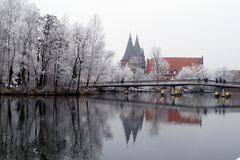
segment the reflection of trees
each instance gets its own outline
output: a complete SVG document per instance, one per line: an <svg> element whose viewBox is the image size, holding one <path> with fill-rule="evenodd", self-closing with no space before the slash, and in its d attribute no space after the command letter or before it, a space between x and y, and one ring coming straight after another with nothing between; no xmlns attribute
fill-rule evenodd
<svg viewBox="0 0 240 160"><path fill-rule="evenodd" d="M108 115L107 109L99 107L87 100L71 99L67 101L62 98L35 99L27 98L14 98L6 97L1 99L0 100L0 159L65 159L99 159L103 145L102 138L111 138L112 136L109 125L107 125Z"/></svg>
<svg viewBox="0 0 240 160"><path fill-rule="evenodd" d="M72 141L71 150L73 157L71 158L84 159L99 159L100 153L101 150L103 145L102 142L102 138L104 135L106 129L106 124L108 116L106 116L106 112L97 107L89 101L87 100L82 101L79 101L78 97L75 104L74 102L70 103L69 104L71 112L71 119L73 131L73 135L71 141ZM111 138L111 134L110 132L110 136ZM81 107L78 106L81 105Z"/></svg>
<svg viewBox="0 0 240 160"><path fill-rule="evenodd" d="M89 160L100 159L103 146L103 138L110 139L113 137L109 123L110 118L113 119L119 116L123 126L127 144L132 137L134 143L145 121L151 135L158 135L163 122L168 125L201 125L202 118L206 117L205 114L208 115L214 113L222 115L229 112L239 112L239 108L195 108L178 107L169 105L163 107L155 103L169 103L167 97L164 101L151 94L147 100L154 100L150 106L146 103L139 103L148 96L143 95L137 96L134 94L128 96L130 101L124 101L123 95L120 100L115 99L111 100L101 97L101 99L69 98L44 98L38 97L37 99L24 97L19 98L13 97L0 97L0 159L77 159L84 159ZM176 103L182 102L180 97L179 102L176 98Z"/></svg>
<svg viewBox="0 0 240 160"><path fill-rule="evenodd" d="M6 107L4 100L1 106L1 122L1 130L6 132L1 135L1 140L0 145L6 147L1 147L2 151L1 157L8 157L11 159L30 159L39 157L41 159L49 158L52 159L60 159L59 153L64 149L64 137L58 134L58 129L57 109L55 99L52 108L50 105L46 105L42 100L30 101L28 98L16 99L12 102L10 102L10 98L7 99L7 105ZM47 114L51 110L53 111ZM2 125L4 123L7 125Z"/></svg>

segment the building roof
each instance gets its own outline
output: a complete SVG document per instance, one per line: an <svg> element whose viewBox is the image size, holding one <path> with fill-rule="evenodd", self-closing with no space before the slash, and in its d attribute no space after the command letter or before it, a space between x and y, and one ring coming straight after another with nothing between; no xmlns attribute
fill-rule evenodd
<svg viewBox="0 0 240 160"><path fill-rule="evenodd" d="M124 55L122 59L122 61L127 61L133 57L137 57L142 59L145 63L145 61L144 51L140 46L139 40L137 35L136 38L134 46L133 46L131 34L130 33L126 49Z"/></svg>
<svg viewBox="0 0 240 160"><path fill-rule="evenodd" d="M127 60L134 56L135 56L135 52L132 41L131 35L130 33L127 45L124 56L123 56L122 60Z"/></svg>
<svg viewBox="0 0 240 160"><path fill-rule="evenodd" d="M139 59L141 63L140 62L138 67L144 69L146 68L146 63L144 53L143 47L142 49L140 46L139 40L137 35L136 38L134 46L133 46L131 34L130 33L127 45L123 58L121 60L121 64L124 66L128 63L131 58L135 57Z"/></svg>
<svg viewBox="0 0 240 160"><path fill-rule="evenodd" d="M141 56L142 50L140 47L139 40L138 41L138 37L137 35L134 46L135 54L136 52L137 56Z"/></svg>

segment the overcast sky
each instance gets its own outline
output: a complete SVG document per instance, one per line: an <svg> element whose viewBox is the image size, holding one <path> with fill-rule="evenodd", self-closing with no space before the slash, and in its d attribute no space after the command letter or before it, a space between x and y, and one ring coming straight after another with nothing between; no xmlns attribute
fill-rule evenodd
<svg viewBox="0 0 240 160"><path fill-rule="evenodd" d="M67 15L71 22L87 23L94 14L98 14L102 19L103 24L106 37L107 49L113 50L116 54L115 61L120 60L124 53L130 31L134 41L136 34L138 34L141 47L145 50L146 57L150 57L150 51L152 46L156 46L161 48L163 56L199 57L204 56L204 62L207 67L212 68L216 68L224 65L230 69L240 69L240 0L84 0L29 0L35 3L40 10L41 14L54 14L60 18Z"/></svg>

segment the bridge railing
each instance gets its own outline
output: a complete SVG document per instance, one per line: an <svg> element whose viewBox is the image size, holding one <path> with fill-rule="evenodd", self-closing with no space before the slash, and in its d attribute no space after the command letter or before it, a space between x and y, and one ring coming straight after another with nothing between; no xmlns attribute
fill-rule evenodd
<svg viewBox="0 0 240 160"><path fill-rule="evenodd" d="M177 82L197 82L201 83L199 82L205 82L203 81L204 80L200 81L197 79L179 79L175 80L149 80L133 81L123 81L125 82L117 81L112 81L100 82L94 83L98 85L101 84L112 84L127 83L157 83L170 82L174 82L172 83ZM215 82L214 80L210 80L207 82Z"/></svg>
<svg viewBox="0 0 240 160"><path fill-rule="evenodd" d="M139 80L135 81L126 81L120 82L122 81L112 81L100 82L94 83L97 84L114 84L118 83L116 84L121 83L151 83L166 82L185 82L194 81L198 81L195 79L186 79L188 80L184 79L180 79L182 80L145 80L137 81Z"/></svg>
<svg viewBox="0 0 240 160"><path fill-rule="evenodd" d="M145 83L143 84L150 83L148 84L155 83L175 83L180 82L184 83L182 82L191 83L203 83L220 84L240 85L240 82L233 82L225 81L225 83L221 82L221 83L220 82L216 83L216 80L210 80L204 81L202 78L201 80L197 79L177 79L175 80L149 80L133 81L109 81L103 82L91 83L88 85L92 86L96 85L100 86L98 85L104 85L102 86L106 85L123 84L138 84Z"/></svg>

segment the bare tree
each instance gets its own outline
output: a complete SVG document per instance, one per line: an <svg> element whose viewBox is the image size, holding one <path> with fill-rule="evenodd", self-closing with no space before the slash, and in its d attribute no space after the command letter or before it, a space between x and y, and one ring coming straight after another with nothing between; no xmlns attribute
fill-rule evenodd
<svg viewBox="0 0 240 160"><path fill-rule="evenodd" d="M39 25L39 19L40 15L38 9L33 5L27 5L25 6L23 19L24 23L24 29L22 39L22 50L19 57L19 64L18 75L19 80L18 83L27 87L28 90L29 86L33 87L35 80L37 76L36 60L37 54L36 56L37 48L37 42L38 44L37 38L39 35L38 27Z"/></svg>
<svg viewBox="0 0 240 160"><path fill-rule="evenodd" d="M124 66L123 67L121 63L119 63L117 64L112 66L109 72L109 76L111 81L121 81L122 79L127 80L132 80L133 76L133 71L132 73L131 69L128 64Z"/></svg>
<svg viewBox="0 0 240 160"><path fill-rule="evenodd" d="M210 75L208 70L202 65L192 65L194 66L184 67L182 68L176 77L178 79L198 79L198 78L202 79L206 77L210 78Z"/></svg>
<svg viewBox="0 0 240 160"><path fill-rule="evenodd" d="M11 0L6 0L2 2L3 9L2 14L3 12L3 21L4 19L3 25L6 38L5 47L4 52L6 52L6 62L7 60L5 71L6 69L6 77L5 75L8 84L8 88L11 85L14 71L13 72L14 62L15 58L19 51L21 39L21 35L22 35L21 31L22 27L20 22L22 14L23 4L23 2L18 0L15 1Z"/></svg>
<svg viewBox="0 0 240 160"><path fill-rule="evenodd" d="M74 62L72 78L78 78L77 81L77 89L76 93L78 94L79 93L80 81L82 77L81 76L82 72L84 68L84 66L86 55L87 50L89 46L89 43L88 45L90 35L88 34L90 34L88 29L79 24L75 24L73 28L73 35L72 35L74 46ZM70 86L72 81L72 79L69 85Z"/></svg>
<svg viewBox="0 0 240 160"><path fill-rule="evenodd" d="M99 59L99 67L96 68L97 72L96 70L96 74L95 78L96 76L94 83L97 83L100 78L103 77L104 79L104 76L107 76L107 72L110 70L108 70L110 65L111 65L111 61L113 57L114 53L110 51L108 51L104 53L101 59Z"/></svg>
<svg viewBox="0 0 240 160"><path fill-rule="evenodd" d="M161 52L160 48L153 47L151 50L151 54L154 61L154 69L152 74L152 78L158 80L160 80L166 73L169 68L169 64L161 57Z"/></svg>
<svg viewBox="0 0 240 160"><path fill-rule="evenodd" d="M73 82L77 83L77 93L79 93L81 82L86 82L86 86L88 87L90 82L97 82L107 77L107 74L113 53L105 50L105 45L103 29L100 18L97 15L92 18L87 26L78 25L74 25L73 28L61 21L55 15L49 15L41 16L36 6L23 0L2 0L0 3L0 85L10 87L14 84L19 84L15 86L22 86L21 89L28 92L32 89L42 89L56 92L60 89L64 89L68 84L69 88Z"/></svg>
<svg viewBox="0 0 240 160"><path fill-rule="evenodd" d="M99 65L98 60L100 58L103 56L105 43L104 40L104 36L103 29L100 18L96 14L90 21L88 26L90 31L89 49L87 54L86 65L86 75L87 73L86 82L86 87L88 87L92 77L94 76L94 69Z"/></svg>
<svg viewBox="0 0 240 160"><path fill-rule="evenodd" d="M233 79L233 74L230 70L225 67L224 67L217 69L215 72L215 78L219 79L220 78L223 80L232 81Z"/></svg>

